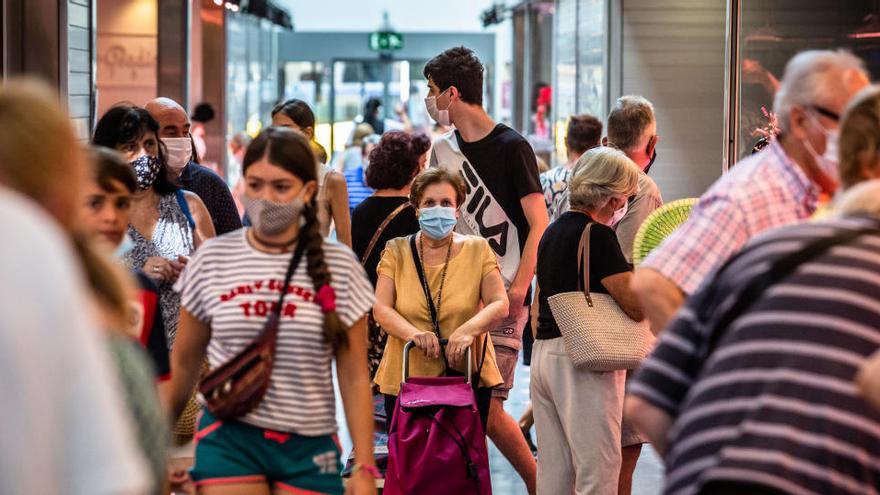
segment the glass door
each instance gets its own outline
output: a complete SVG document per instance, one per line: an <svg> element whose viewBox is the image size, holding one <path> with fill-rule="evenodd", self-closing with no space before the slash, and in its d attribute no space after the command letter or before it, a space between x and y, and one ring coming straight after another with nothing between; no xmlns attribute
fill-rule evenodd
<svg viewBox="0 0 880 495"><path fill-rule="evenodd" d="M421 103L427 92L427 84L421 74L422 61L380 59L364 60L334 60L330 102L330 121L332 125L331 147L335 151L343 151L353 132L355 123L363 120L365 108L368 101L377 100L380 105L378 118L384 131L404 128L404 120L409 120L416 130L423 130L430 122Z"/></svg>

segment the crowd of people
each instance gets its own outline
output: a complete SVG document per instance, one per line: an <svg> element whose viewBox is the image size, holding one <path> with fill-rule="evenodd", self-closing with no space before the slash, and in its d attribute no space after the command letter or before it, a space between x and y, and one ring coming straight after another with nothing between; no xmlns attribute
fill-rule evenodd
<svg viewBox="0 0 880 495"><path fill-rule="evenodd" d="M467 460L460 473L475 479L475 493L487 493L478 476L487 439L496 445L531 494L629 494L643 444L649 442L665 462L665 494L876 493L880 485L880 129L880 92L857 57L842 51L805 51L788 62L774 105L781 133L764 149L736 165L701 196L689 218L639 265L633 266L633 242L644 221L664 203L659 188L650 175L660 138L654 104L637 94L618 98L607 116L573 115L567 124L565 160L542 174L529 141L488 114L483 105L484 68L471 50L457 46L426 63L427 112L446 132L432 138L381 120L378 100L369 102L345 152L332 161L314 137L315 114L304 100L281 101L266 118L272 124L255 136L235 135L229 147L241 167L241 181L233 192L213 170L199 164L205 144L185 107L169 98L116 105L99 118L87 147L80 144L55 95L36 81L9 81L0 88L0 225L8 235L1 251L0 382L6 424L0 437L0 493L143 494L374 494L384 473L374 445L389 429L397 442L422 442L418 432L400 436L401 411L424 406L401 403L406 377L466 377L473 395L454 407L474 407L480 448L474 449L442 423L442 402L424 409ZM593 307L591 326L608 333L639 324L657 338L655 348L636 366L608 369L580 363L571 347L573 322L562 318L557 300L578 291L611 302ZM536 439L504 409L521 355L531 367L530 396ZM344 481L335 396L340 395L353 449Z"/></svg>

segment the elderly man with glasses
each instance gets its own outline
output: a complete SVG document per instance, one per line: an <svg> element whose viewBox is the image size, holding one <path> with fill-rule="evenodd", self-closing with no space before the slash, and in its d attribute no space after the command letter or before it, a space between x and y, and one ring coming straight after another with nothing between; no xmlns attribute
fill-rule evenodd
<svg viewBox="0 0 880 495"><path fill-rule="evenodd" d="M794 223L810 217L822 199L832 196L838 184L836 143L839 117L852 97L869 83L862 61L848 52L818 50L799 53L788 63L774 102L781 132L777 140L759 153L746 159L717 181L700 199L687 222L654 251L637 270L632 287L640 299L655 331L663 330L688 296L694 293L708 276L753 237L771 228Z"/></svg>

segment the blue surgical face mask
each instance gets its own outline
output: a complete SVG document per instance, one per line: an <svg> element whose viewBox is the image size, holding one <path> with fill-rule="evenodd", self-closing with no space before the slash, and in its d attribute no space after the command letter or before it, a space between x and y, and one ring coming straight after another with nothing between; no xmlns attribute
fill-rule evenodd
<svg viewBox="0 0 880 495"><path fill-rule="evenodd" d="M456 213L456 209L451 207L434 206L436 207L422 208L419 211L419 222L421 230L424 234L433 239L438 240L446 238L452 231L457 222Z"/></svg>
<svg viewBox="0 0 880 495"><path fill-rule="evenodd" d="M135 244L131 237L126 233L123 238L119 245L116 249L114 255L119 259L123 258L127 253L133 249Z"/></svg>

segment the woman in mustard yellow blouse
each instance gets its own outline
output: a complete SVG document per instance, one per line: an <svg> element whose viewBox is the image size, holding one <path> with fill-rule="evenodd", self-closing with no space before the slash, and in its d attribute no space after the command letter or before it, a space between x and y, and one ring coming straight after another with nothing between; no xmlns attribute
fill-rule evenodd
<svg viewBox="0 0 880 495"><path fill-rule="evenodd" d="M476 394L482 420L485 425L492 388L503 382L495 361L494 348L485 333L508 314L508 301L496 258L486 240L480 237L457 234L452 231L458 219L458 206L464 201L465 187L461 177L439 169L429 169L415 178L411 189L410 200L417 210L421 231L414 236L392 239L387 243L377 270L378 276L374 317L389 335L385 350L374 381L385 396L389 424L402 377L403 346L411 339L421 352L412 350L408 368L411 376L442 376L445 372L444 355L450 368L465 371L467 349L472 348L473 370L480 370L480 383ZM433 320L426 293L416 266L416 256L422 266L430 295L437 314L437 326ZM438 338L448 339L448 344L442 349ZM417 249L415 258L412 245Z"/></svg>

